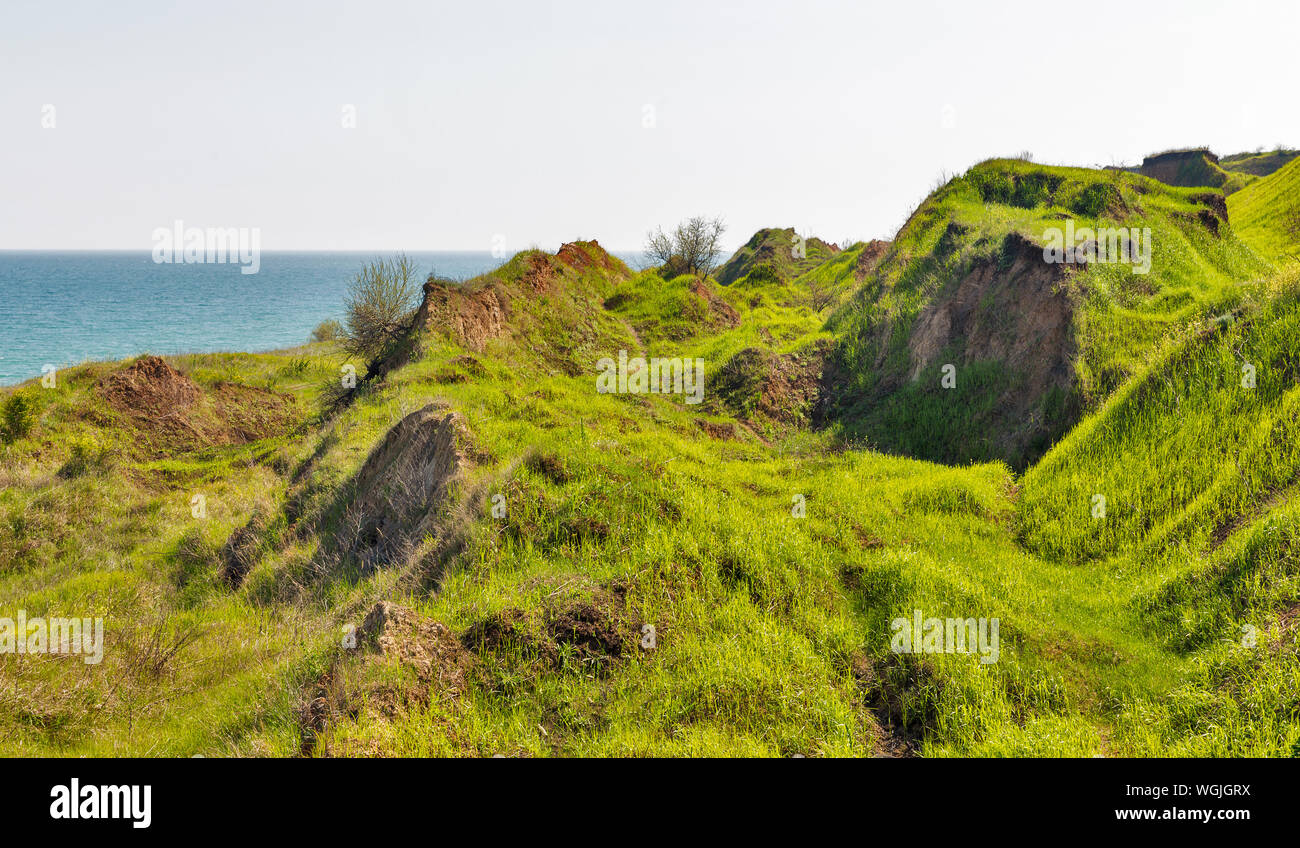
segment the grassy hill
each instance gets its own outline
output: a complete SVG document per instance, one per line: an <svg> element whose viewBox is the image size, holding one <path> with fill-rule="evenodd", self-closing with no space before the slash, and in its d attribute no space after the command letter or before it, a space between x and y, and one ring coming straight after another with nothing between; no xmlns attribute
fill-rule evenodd
<svg viewBox="0 0 1300 848"><path fill-rule="evenodd" d="M1294 161L1229 198L1228 208L1231 218L1242 239L1257 250L1263 256L1278 260L1293 259L1300 255L1300 182L1300 163Z"/></svg>
<svg viewBox="0 0 1300 848"><path fill-rule="evenodd" d="M1273 152L1246 152L1219 157L1206 148L1196 148L1169 151L1145 157L1142 165L1120 169L1150 177L1170 185L1185 187L1206 187L1219 188L1226 195L1231 195L1261 178L1272 174L1300 156L1300 151L1278 146Z"/></svg>
<svg viewBox="0 0 1300 848"><path fill-rule="evenodd" d="M1263 274L1269 267L1234 236L1220 193L1173 187L1122 172L1049 167L1016 160L995 160L981 164L934 192L915 212L893 242L890 252L828 325L840 338L836 361L841 387L829 419L848 439L862 439L885 450L947 462L1003 459L1022 469L1136 371L1155 344L1172 328L1231 307L1239 296L1238 282ZM1150 268L1140 274L1136 262L1048 263L1042 257L1048 231L1065 229L1150 229ZM953 388L944 387L944 366L952 366Z"/></svg>
<svg viewBox="0 0 1300 848"><path fill-rule="evenodd" d="M1300 327L1300 280L1241 242L1217 192L1164 186L1146 177L995 160L936 190L890 243L859 244L771 277L747 271L728 284L628 269L592 241L524 253L461 287L430 279L405 344L348 392L339 388L348 358L331 342L270 354L211 354L85 365L3 393L0 461L0 614L105 616L104 663L57 656L0 654L0 750L7 754L179 756L575 755L1284 756L1300 753L1294 427ZM1041 262L1044 229L1067 221L1152 228L1151 273L1100 264L1064 269ZM998 653L894 653L891 621L922 616L999 619ZM704 392L600 392L602 363L657 357L703 361ZM1028 403L1049 425L1025 430L1001 411L1020 390L1038 386ZM959 365L955 390L935 388L947 359ZM1038 352L1069 370L1034 370Z"/></svg>
<svg viewBox="0 0 1300 848"><path fill-rule="evenodd" d="M750 275L757 281L788 281L820 265L839 251L837 246L827 243L816 237L802 237L792 228L769 228L758 231L715 273L719 284L730 285Z"/></svg>

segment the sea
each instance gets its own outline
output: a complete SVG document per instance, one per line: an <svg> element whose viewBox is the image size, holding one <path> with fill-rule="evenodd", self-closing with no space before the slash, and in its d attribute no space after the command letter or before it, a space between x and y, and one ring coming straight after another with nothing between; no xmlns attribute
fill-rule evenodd
<svg viewBox="0 0 1300 848"><path fill-rule="evenodd" d="M155 263L151 251L9 251L0 251L0 387L39 377L46 364L59 368L88 361L120 359L146 353L162 355L203 352L276 350L305 343L316 326L327 319L342 320L347 287L365 263L392 255L369 252L262 252L257 273L243 274L238 264L199 263L181 264ZM504 260L488 251L407 252L424 274L463 281L499 267ZM641 253L617 253L634 268L641 267Z"/></svg>

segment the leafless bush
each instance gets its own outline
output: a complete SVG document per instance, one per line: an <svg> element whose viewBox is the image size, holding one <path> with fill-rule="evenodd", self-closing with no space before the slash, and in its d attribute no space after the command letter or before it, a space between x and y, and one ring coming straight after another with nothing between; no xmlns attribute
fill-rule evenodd
<svg viewBox="0 0 1300 848"><path fill-rule="evenodd" d="M671 275L686 273L708 275L717 265L722 253L721 238L726 229L721 217L709 218L696 216L678 225L672 234L665 234L661 227L647 236L646 252L658 264L670 268Z"/></svg>

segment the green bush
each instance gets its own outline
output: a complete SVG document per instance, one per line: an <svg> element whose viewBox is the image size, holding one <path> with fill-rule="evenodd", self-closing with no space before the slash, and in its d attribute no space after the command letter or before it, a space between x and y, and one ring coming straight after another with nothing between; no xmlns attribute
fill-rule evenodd
<svg viewBox="0 0 1300 848"><path fill-rule="evenodd" d="M784 281L776 268L769 262L761 262L754 265L746 277L746 281L750 283L780 283Z"/></svg>
<svg viewBox="0 0 1300 848"><path fill-rule="evenodd" d="M0 413L0 439L6 444L10 444L29 435L35 424L37 415L36 404L25 392L15 392L4 403Z"/></svg>
<svg viewBox="0 0 1300 848"><path fill-rule="evenodd" d="M421 290L415 262L402 254L393 260L377 260L365 266L351 284L346 302L347 318L347 332L345 346L349 353L370 360L380 359L406 334Z"/></svg>
<svg viewBox="0 0 1300 848"><path fill-rule="evenodd" d="M345 329L340 322L334 319L330 319L320 323L312 332L311 337L311 342L326 342L337 341L345 337Z"/></svg>
<svg viewBox="0 0 1300 848"><path fill-rule="evenodd" d="M1069 204L1070 210L1081 216L1093 218L1098 218L1113 204L1120 203L1120 191L1110 183L1092 183L1082 190Z"/></svg>
<svg viewBox="0 0 1300 848"><path fill-rule="evenodd" d="M1048 173L1032 172L1020 174L1012 174L991 169L972 171L966 178L978 191L983 202L995 203L1029 209L1051 204L1063 180L1060 176Z"/></svg>

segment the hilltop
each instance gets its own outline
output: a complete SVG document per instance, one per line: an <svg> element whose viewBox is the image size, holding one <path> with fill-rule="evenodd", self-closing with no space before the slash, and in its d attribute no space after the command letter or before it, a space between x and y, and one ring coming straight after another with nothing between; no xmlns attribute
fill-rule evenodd
<svg viewBox="0 0 1300 848"><path fill-rule="evenodd" d="M1209 187L1221 189L1226 195L1241 189L1251 179L1243 172L1231 173L1222 166L1220 158L1206 147L1183 150L1173 150L1145 157L1141 165L1130 170L1169 185L1183 187Z"/></svg>
<svg viewBox="0 0 1300 848"><path fill-rule="evenodd" d="M1280 147L1270 152L1261 151L1235 154L1221 157L1218 162L1223 169L1242 173L1257 177L1265 177L1275 172L1300 156L1300 150Z"/></svg>
<svg viewBox="0 0 1300 848"><path fill-rule="evenodd" d="M723 285L730 285L750 276L756 281L787 282L820 265L840 252L840 248L814 236L803 238L792 228L768 228L756 232L716 273L716 280Z"/></svg>
<svg viewBox="0 0 1300 848"><path fill-rule="evenodd" d="M0 471L0 593L31 616L93 611L107 617L104 662L97 667L46 656L0 655L0 737L6 754L313 756L467 755L1285 756L1300 751L1295 416L1300 284L1271 210L1287 209L1295 162L1225 200L1218 189L1172 187L1138 174L989 160L933 191L891 240L835 248L809 238L796 256L793 230L761 230L714 278L629 269L592 240L524 252L463 285L429 278L399 344L373 363L354 362L332 341L269 354L206 354L83 365L61 371L54 389L32 383L5 393ZM891 621L916 615L1000 620L998 656L891 651ZM1044 262L1048 230L1151 229L1150 263ZM667 382L657 391L601 391L602 363L619 363L627 387L652 367L688 359L704 368L703 402Z"/></svg>
<svg viewBox="0 0 1300 848"><path fill-rule="evenodd" d="M1206 147L1165 151L1145 157L1141 165L1119 169L1149 177L1173 186L1186 187L1210 187L1222 190L1225 195L1230 195L1246 187L1259 178L1268 176L1300 156L1300 151L1282 147L1270 152L1260 151L1218 156Z"/></svg>

